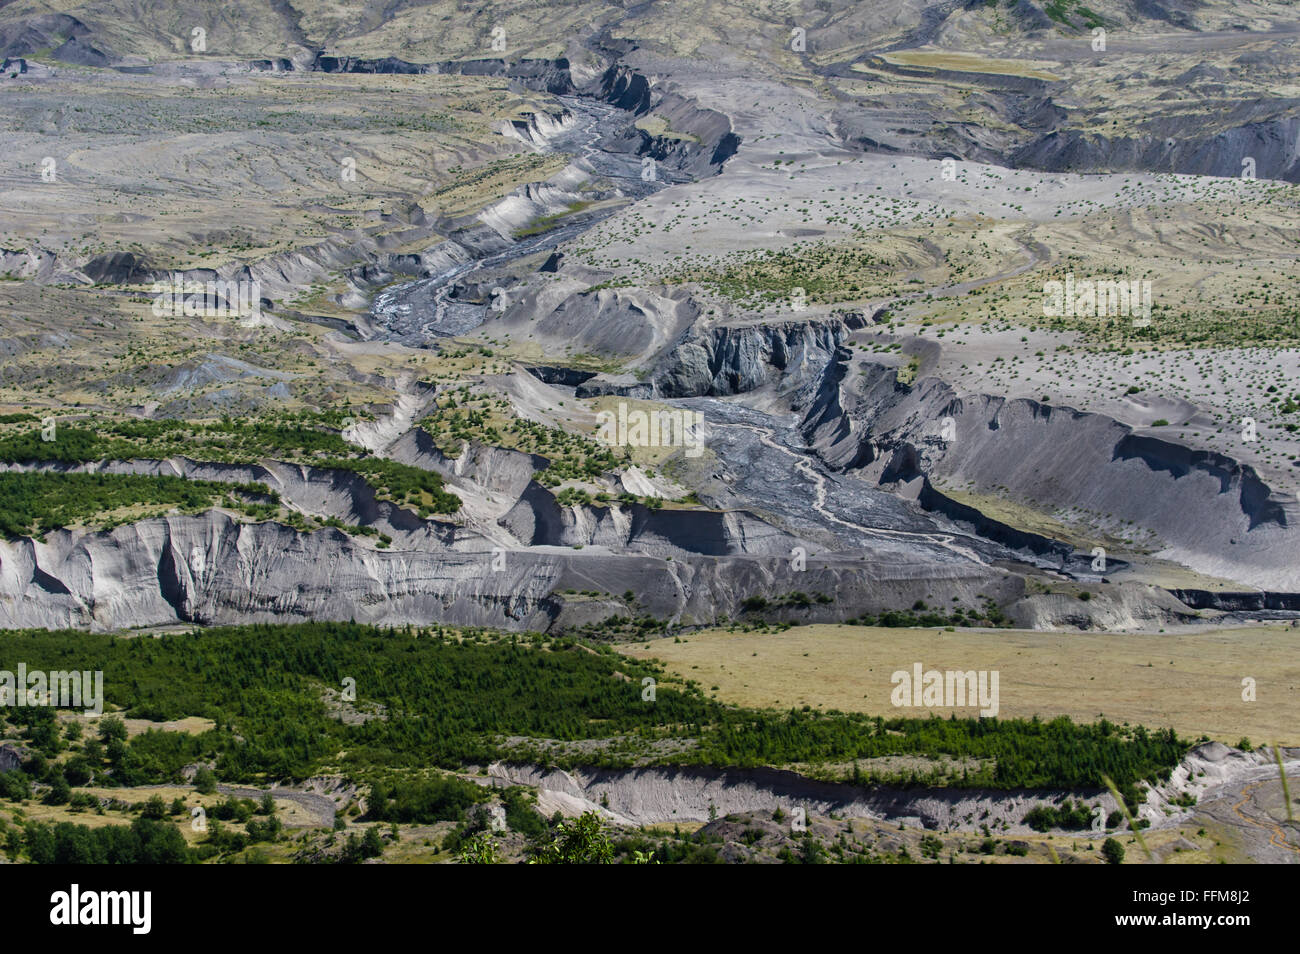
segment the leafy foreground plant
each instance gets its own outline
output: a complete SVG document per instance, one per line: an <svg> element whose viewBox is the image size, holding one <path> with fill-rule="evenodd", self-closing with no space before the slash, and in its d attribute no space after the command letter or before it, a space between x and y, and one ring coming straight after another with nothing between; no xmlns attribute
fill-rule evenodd
<svg viewBox="0 0 1300 954"><path fill-rule="evenodd" d="M569 822L561 821L556 825L551 839L540 846L530 863L545 864L612 864L614 859L614 848L597 812L587 812Z"/></svg>
<svg viewBox="0 0 1300 954"><path fill-rule="evenodd" d="M458 853L458 861L463 864L497 864L502 862L496 841L491 835L485 832L479 832L473 836L463 845Z"/></svg>
<svg viewBox="0 0 1300 954"><path fill-rule="evenodd" d="M1114 782L1110 777L1103 775L1102 780L1120 806L1139 844L1148 860L1153 860L1153 856L1125 800ZM1111 861L1109 857L1107 859L1109 863L1119 863L1123 858L1122 845L1118 861Z"/></svg>

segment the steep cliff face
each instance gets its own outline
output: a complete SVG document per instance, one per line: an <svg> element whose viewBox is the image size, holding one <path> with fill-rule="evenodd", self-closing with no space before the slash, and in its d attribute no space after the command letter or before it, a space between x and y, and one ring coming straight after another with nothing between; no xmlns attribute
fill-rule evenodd
<svg viewBox="0 0 1300 954"><path fill-rule="evenodd" d="M1157 587L1139 584L1124 584L1094 596L1086 602L1067 594L1042 594L1029 596L1013 605L1009 614L1014 625L1020 628L1042 630L1070 629L1118 632L1145 630L1167 625L1193 622L1197 616L1196 612L1169 592Z"/></svg>
<svg viewBox="0 0 1300 954"><path fill-rule="evenodd" d="M787 555L793 546L808 545L748 513L693 510L651 509L641 504L612 504L608 506L561 506L547 489L532 483L499 523L527 546L601 546L679 558L694 554L711 555L746 554Z"/></svg>
<svg viewBox="0 0 1300 954"><path fill-rule="evenodd" d="M465 75L506 77L534 90L543 91L558 95L570 94L575 91L569 61L563 58L551 59L524 58L509 62L503 59L486 59L442 62L431 67L437 72Z"/></svg>
<svg viewBox="0 0 1300 954"><path fill-rule="evenodd" d="M695 100L658 86L643 74L621 65L611 66L597 81L581 90L584 94L595 97L639 117L652 113L666 123L672 134L654 135L630 125L607 147L612 151L631 151L643 156L651 156L657 161L695 178L719 174L724 163L736 153L742 140L733 130L732 121L725 113L700 106Z"/></svg>
<svg viewBox="0 0 1300 954"><path fill-rule="evenodd" d="M777 322L759 325L727 325L692 329L660 363L653 375L657 392L665 398L739 395L776 383L784 393L818 389L839 351L845 332L842 321L831 319Z"/></svg>
<svg viewBox="0 0 1300 954"><path fill-rule="evenodd" d="M374 536L353 536L333 528L304 533L274 522L248 523L224 511L146 519L105 532L65 531L0 544L0 627L77 627L103 629L191 622L208 624L311 619L354 619L380 623L445 623L541 630L585 625L632 612L617 594L636 592L639 612L685 624L706 624L743 614L743 601L756 595L772 599L796 591L827 597L793 614L795 620L824 622L911 605L918 599L975 608L989 597L1004 603L1020 597L1024 582L1012 573L932 547L902 560L830 552L746 509L654 509L638 504L560 506L553 493L532 480L545 461L534 455L468 443L453 458L441 452L423 430L414 428L386 447L393 459L440 473L464 504L453 519L427 519L382 499L356 474L268 460L255 464L200 463L182 457L67 466L30 464L7 468L173 475L208 481L266 483L292 509L374 529L392 538L387 548ZM806 567L790 559L796 546L807 556Z"/></svg>
<svg viewBox="0 0 1300 954"><path fill-rule="evenodd" d="M1219 454L1197 451L1139 433L1112 418L1024 399L1009 400L989 395L961 395L940 379L926 377L910 388L898 385L893 369L869 364L851 390L839 389L821 401L838 400L853 428L830 429L823 421L811 434L819 451L832 460L856 460L855 472L886 485L921 478L1026 502L1043 511L1072 512L1092 532L1123 535L1136 527L1151 531L1158 554L1204 572L1286 592L1300 588L1300 537L1296 502L1273 493L1252 468Z"/></svg>
<svg viewBox="0 0 1300 954"><path fill-rule="evenodd" d="M1190 136L1186 128L1171 124L1164 136L1159 131L1144 136L1112 138L1077 129L1054 131L1014 151L1010 157L1012 165L1052 171L1089 172L1124 171L1166 171L1183 174L1231 177L1242 176L1244 158L1252 159L1251 172L1260 178L1300 182L1300 153L1296 152L1300 135L1300 117L1267 115L1221 130L1194 130Z"/></svg>
<svg viewBox="0 0 1300 954"><path fill-rule="evenodd" d="M1300 612L1300 593L1269 592L1265 591L1239 592L1211 591L1196 589L1172 589L1171 594L1192 609L1209 609L1227 612L1256 612L1267 611Z"/></svg>
<svg viewBox="0 0 1300 954"><path fill-rule="evenodd" d="M600 85L600 98L638 116L652 114L666 124L671 133L655 135L631 124L610 140L606 147L612 152L626 152L654 158L657 162L696 178L719 174L722 166L739 149L740 139L732 130L730 119L723 113L701 107L692 100L671 92L662 93L653 89L644 77L621 67L616 67L607 72Z"/></svg>
<svg viewBox="0 0 1300 954"><path fill-rule="evenodd" d="M612 594L635 591L640 612L690 625L741 614L741 601L753 595L777 596L794 591L827 594L832 602L813 605L798 618L830 622L863 612L878 612L924 598L974 607L986 596L1010 602L1023 592L1023 580L1003 571L971 564L935 566L922 575L916 567L827 559L796 571L785 557L763 559L745 556L665 558L625 553L510 549L458 551L432 545L421 549L379 549L368 540L330 529L305 534L275 523L245 524L218 510L201 515L156 518L98 533L52 532L44 543L28 539L0 542L0 628L67 627L106 630L184 622L215 624L326 619L398 624L439 622L538 631L628 614L629 608L612 597L595 601L561 595L567 589Z"/></svg>
<svg viewBox="0 0 1300 954"><path fill-rule="evenodd" d="M0 627L69 627L107 629L188 621L209 624L317 619L404 622L443 620L486 625L546 625L550 616L545 602L559 569L544 557L512 560L501 571L490 572L489 554L463 554L444 549L386 551L334 529L303 533L275 523L244 524L217 510L201 515L151 519L97 534L53 533L44 544L27 539L0 544Z"/></svg>
<svg viewBox="0 0 1300 954"><path fill-rule="evenodd" d="M362 58L347 56L333 56L318 54L311 66L311 70L328 73L418 74L429 72L429 67L392 57L372 58Z"/></svg>
<svg viewBox="0 0 1300 954"><path fill-rule="evenodd" d="M298 511L322 517L333 517L348 525L369 527L412 545L423 545L428 541L436 541L438 546L454 546L459 536L456 523L435 519L423 520L413 511L377 498L375 490L359 476L349 471L332 470L270 460L251 465L196 462L180 457L163 460L112 461L71 466L53 465L0 465L0 470L27 470L36 469L66 472L158 475L225 483L261 482L278 493L285 502Z"/></svg>
<svg viewBox="0 0 1300 954"><path fill-rule="evenodd" d="M451 483L453 489L458 485L471 486L482 492L496 494L513 501L518 498L531 483L534 473L545 465L545 459L537 455L470 442L463 443L459 456L449 457L439 451L432 438L422 428L415 428L402 436L388 450L388 456L399 462L437 472Z"/></svg>
<svg viewBox="0 0 1300 954"><path fill-rule="evenodd" d="M1138 527L1154 535L1134 542L1200 571L1286 592L1300 590L1300 508L1293 499L1274 493L1252 468L1221 454L1195 450L1140 433L1112 418L1024 399L1011 400L991 395L961 395L939 378L925 378L910 387L899 384L894 368L868 363L849 379L844 324L836 319L694 329L663 359L653 377L658 393L666 397L740 394L772 386L802 415L800 430L808 446L831 467L904 492L924 508L1026 556L1047 557L1069 571L1088 574L1090 559L1059 542L1006 525L944 495L939 484L1026 502L1043 512L1066 511L1094 534L1123 536ZM1112 572L1126 565L1112 557L1107 564Z"/></svg>
<svg viewBox="0 0 1300 954"><path fill-rule="evenodd" d="M1005 790L867 787L819 781L789 771L768 768L648 767L631 770L579 769L571 771L498 761L487 768L490 777L538 788L540 804L573 814L594 810L617 825L639 825L688 821L704 822L733 813L770 812L775 806L797 804L810 813L872 818L921 826L932 830L977 832L990 823L1005 822L1004 832L1026 833L1031 830L1022 820L1033 806L1077 798L1097 799L1098 791Z"/></svg>
<svg viewBox="0 0 1300 954"><path fill-rule="evenodd" d="M816 780L785 770L766 767L747 769L695 766L650 766L627 770L584 768L571 771L522 763L495 762L486 769L491 778L538 788L539 804L573 815L593 810L615 824L636 825L710 819L734 813L769 812L774 806L798 804L811 814L865 817L917 826L932 830L977 832L993 824L1010 833L1029 833L1025 818L1031 809L1046 803L1058 807L1076 800L1101 808L1106 815L1118 805L1103 788L1071 791L1037 789L999 790L918 787L902 789L880 786L862 787ZM1172 828L1188 820L1187 793L1202 804L1231 797L1235 803L1243 788L1277 776L1271 762L1279 754L1263 747L1249 753L1209 741L1191 749L1163 782L1153 779L1135 814L1154 828ZM1295 773L1300 748L1280 749L1288 774Z"/></svg>
<svg viewBox="0 0 1300 954"><path fill-rule="evenodd" d="M526 118L513 120L502 124L502 133L538 150L545 148L554 138L567 132L575 127L576 119L570 111L562 110L557 112L525 113Z"/></svg>
<svg viewBox="0 0 1300 954"><path fill-rule="evenodd" d="M651 96L650 85L647 77L627 67L615 65L606 70L599 79L597 87L601 98L610 104L639 116L649 112L651 105Z"/></svg>
<svg viewBox="0 0 1300 954"><path fill-rule="evenodd" d="M803 389L803 401L798 409L803 413L800 429L808 446L816 448L824 461L833 468L846 470L865 465L873 459L873 453L870 442L860 438L861 423L846 411L842 397L848 372L850 352L839 345L843 338L838 333L835 337L836 350L824 366L823 372L814 387L808 386Z"/></svg>
<svg viewBox="0 0 1300 954"><path fill-rule="evenodd" d="M332 73L423 74L431 72L472 76L492 76L509 78L535 90L544 91L559 95L572 93L574 89L568 61L564 59L524 59L508 62L503 59L486 59L430 63L415 63L393 57L369 58L318 54L309 66L312 71Z"/></svg>

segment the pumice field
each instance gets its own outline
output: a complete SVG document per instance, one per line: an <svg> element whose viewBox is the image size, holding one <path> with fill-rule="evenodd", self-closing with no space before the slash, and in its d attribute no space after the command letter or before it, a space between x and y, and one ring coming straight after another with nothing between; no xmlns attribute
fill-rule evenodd
<svg viewBox="0 0 1300 954"><path fill-rule="evenodd" d="M1300 863L1300 13L1284 0L328 0L0 0L0 864L1104 864L1143 867ZM71 894L51 911L52 924L97 924ZM1173 887L1236 888L1203 876Z"/></svg>

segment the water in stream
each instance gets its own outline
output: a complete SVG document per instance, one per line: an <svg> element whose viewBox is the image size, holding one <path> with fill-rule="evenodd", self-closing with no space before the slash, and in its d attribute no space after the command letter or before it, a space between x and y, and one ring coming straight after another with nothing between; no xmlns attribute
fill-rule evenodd
<svg viewBox="0 0 1300 954"><path fill-rule="evenodd" d="M585 213L544 233L513 240L479 222L469 224L450 238L463 253L465 259L437 274L387 288L375 297L370 310L376 339L396 341L411 346L426 346L436 339L466 334L484 322L487 306L479 302L457 301L450 295L456 287L527 256L554 249L625 206L621 202ZM577 120L570 128L552 138L544 147L546 152L572 155L574 164L588 173L594 189L590 198L602 200L624 198L632 202L687 177L659 163L652 181L642 179L642 157L633 152L619 150L630 142L619 137L632 121L630 114L611 105L580 97L560 97L561 104Z"/></svg>

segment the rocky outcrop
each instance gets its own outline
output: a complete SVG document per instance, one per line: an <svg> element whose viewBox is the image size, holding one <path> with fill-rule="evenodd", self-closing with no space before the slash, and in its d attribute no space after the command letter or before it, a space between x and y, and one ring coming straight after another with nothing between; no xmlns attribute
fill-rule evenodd
<svg viewBox="0 0 1300 954"><path fill-rule="evenodd" d="M539 113L531 112L524 114L525 118L508 121L502 124L502 133L508 137L515 139L535 149L541 150L549 145L554 138L573 129L576 124L576 118L567 109L556 113L543 112Z"/></svg>
<svg viewBox="0 0 1300 954"><path fill-rule="evenodd" d="M775 597L796 591L827 594L829 602L812 604L799 618L811 623L903 606L922 598L974 608L987 596L1006 603L1023 592L1023 581L1005 572L973 564L936 566L868 564L852 560L810 560L805 570L795 570L788 559L742 556L669 558L598 550L452 549L431 538L418 548L380 549L372 540L329 528L305 534L274 522L242 523L219 510L204 514L147 519L106 532L51 532L43 543L27 538L0 543L0 628L76 628L108 630L183 622L222 624L329 619L391 624L436 622L524 630L546 630L592 619L570 608L589 604L563 595L565 590L618 594L630 590L637 594L640 612L688 626L740 614L742 601L754 595ZM628 612L605 600L595 620ZM687 526L664 534L694 532Z"/></svg>
<svg viewBox="0 0 1300 954"><path fill-rule="evenodd" d="M596 353L622 355L640 355L650 353L660 348L680 329L694 322L699 309L690 299L666 297L649 292L630 289L603 289L570 296L536 319L538 334L553 338L571 340Z"/></svg>
<svg viewBox="0 0 1300 954"><path fill-rule="evenodd" d="M870 788L815 780L790 771L769 768L731 769L704 767L652 767L624 770L587 768L567 771L499 761L488 767L489 776L505 783L536 787L548 806L555 795L565 796L574 815L585 810L601 810L616 824L637 825L704 821L734 813L802 809L810 816L832 814L908 824L932 830L978 831L991 822L1006 822L1005 832L1029 833L1022 819L1036 805L1076 798L1089 802L1107 799L1097 790L1074 792L1045 790L925 789Z"/></svg>
<svg viewBox="0 0 1300 954"><path fill-rule="evenodd" d="M0 25L0 55L6 58L29 57L44 51L55 51L52 56L65 62L80 63L79 57L92 56L107 62L106 54L85 42L91 30L75 17L64 14L45 14L12 20ZM102 61L80 65L103 65Z"/></svg>
<svg viewBox="0 0 1300 954"><path fill-rule="evenodd" d="M99 534L52 533L44 543L26 539L0 544L0 628L30 627L112 629L182 621L208 624L326 619L383 622L451 621L481 625L545 628L553 610L546 602L559 570L552 560L520 557L496 574L488 572L488 554L460 554L446 549L386 551L332 528L305 534L275 523L245 524L214 510L204 515L149 519Z"/></svg>
<svg viewBox="0 0 1300 954"><path fill-rule="evenodd" d="M1183 174L1234 177L1243 175L1243 158L1252 158L1254 175L1260 178L1300 182L1300 156L1295 145L1300 138L1300 117L1270 115L1220 131L1193 131L1191 136L1185 128L1170 126L1166 136L1159 131L1138 137L1111 138L1081 129L1056 130L1015 150L1009 158L1012 165L1058 172L1164 171ZM1269 102L1268 108L1275 112L1278 104Z"/></svg>
<svg viewBox="0 0 1300 954"><path fill-rule="evenodd" d="M634 376L629 374L619 375L600 374L589 379L575 388L575 396L579 398L591 398L605 396L617 396L638 399L650 399L655 395L654 383L640 381Z"/></svg>
<svg viewBox="0 0 1300 954"><path fill-rule="evenodd" d="M1265 611L1300 612L1300 593L1287 593L1260 591L1243 592L1213 591L1198 589L1175 588L1170 590L1172 595L1187 606L1197 610L1204 609L1228 612L1260 612Z"/></svg>
<svg viewBox="0 0 1300 954"><path fill-rule="evenodd" d="M315 71L332 73L422 74L430 72L431 68L427 65L413 63L393 57L367 59L348 56L334 56L318 54L310 68Z"/></svg>
<svg viewBox="0 0 1300 954"><path fill-rule="evenodd" d="M651 94L649 80L643 75L627 67L615 65L610 67L599 79L599 93L603 100L638 117L649 112L651 107Z"/></svg>
<svg viewBox="0 0 1300 954"><path fill-rule="evenodd" d="M62 62L79 66L96 67L105 67L114 61L114 57L74 36L69 38L50 54L52 58Z"/></svg>
<svg viewBox="0 0 1300 954"><path fill-rule="evenodd" d="M435 65L436 72L475 76L493 76L509 78L528 88L557 95L571 94L575 92L568 59L558 58L553 60L524 58L519 60L487 59L447 61Z"/></svg>
<svg viewBox="0 0 1300 954"><path fill-rule="evenodd" d="M294 61L286 57L278 57L273 59L261 59L249 61L248 66L251 71L260 72L269 72L278 73L295 71Z"/></svg>
<svg viewBox="0 0 1300 954"><path fill-rule="evenodd" d="M596 372L586 371L570 368L550 366L526 366L524 369L544 383L569 387L576 387L596 376Z"/></svg>
<svg viewBox="0 0 1300 954"><path fill-rule="evenodd" d="M0 745L0 772L6 772L19 770L26 756L26 750L10 743Z"/></svg>
<svg viewBox="0 0 1300 954"><path fill-rule="evenodd" d="M607 506L561 506L548 490L533 482L499 523L527 546L598 546L679 558L697 555L755 554L787 555L793 546L808 544L783 533L749 513L672 509L652 509L640 504L611 503Z"/></svg>
<svg viewBox="0 0 1300 954"><path fill-rule="evenodd" d="M148 262L133 253L123 252L101 254L91 259L80 268L91 281L98 283L127 284L150 281L154 273Z"/></svg>
<svg viewBox="0 0 1300 954"><path fill-rule="evenodd" d="M1161 626L1192 622L1198 614L1168 592L1158 587L1140 584L1123 584L1091 595L1088 600L1060 593L1034 595L1019 601L1009 608L1008 615L1016 628L1038 630L1077 629L1087 631L1123 632L1156 628Z"/></svg>
<svg viewBox="0 0 1300 954"><path fill-rule="evenodd" d="M724 163L737 152L741 139L732 131L730 119L723 113L701 107L692 100L671 92L656 94L645 77L621 67L613 67L601 78L599 98L639 116L652 114L665 125L666 131L657 136L638 126L629 125L604 145L608 150L652 157L658 162L697 178L718 173Z"/></svg>
<svg viewBox="0 0 1300 954"><path fill-rule="evenodd" d="M705 328L693 327L660 363L653 374L657 394L666 397L726 396L745 393L778 383L783 392L818 388L841 347L845 330L838 318L745 325L722 325Z"/></svg>
<svg viewBox="0 0 1300 954"><path fill-rule="evenodd" d="M41 282L63 282L83 284L88 280L84 273L62 262L55 252L36 246L30 246L24 250L0 248L0 275L35 280Z"/></svg>
<svg viewBox="0 0 1300 954"><path fill-rule="evenodd" d="M1251 467L1220 454L1193 450L1139 433L1110 417L1024 399L1009 400L991 395L961 395L939 378L924 378L911 387L900 385L892 368L869 363L851 385L821 390L805 421L805 433L821 457L831 462L853 461L851 472L881 485L895 485L925 478L928 484L957 487L1023 502L1044 513L1070 513L1089 536L1119 535L1144 527L1155 536L1157 554L1206 573L1276 590L1300 590L1300 532L1296 531L1297 503L1273 492ZM922 503L961 517L933 485ZM851 426L832 426L842 416Z"/></svg>
<svg viewBox="0 0 1300 954"><path fill-rule="evenodd" d="M436 519L421 519L414 511L380 499L365 480L351 471L327 469L269 460L256 464L232 464L197 462L181 457L162 460L105 461L74 465L44 464L0 465L0 470L44 470L60 472L156 475L223 483L260 483L279 494L282 500L296 510L324 518L332 517L347 525L367 527L401 540L408 545L425 545L434 540L438 546L452 547L458 541L458 527L454 524Z"/></svg>
<svg viewBox="0 0 1300 954"><path fill-rule="evenodd" d="M429 434L418 428L405 435L390 448L389 454L394 460L437 472L455 485L458 481L471 482L475 487L511 500L518 499L531 482L535 473L547 465L546 459L537 455L475 443L465 442L458 457L450 458L440 452Z"/></svg>
<svg viewBox="0 0 1300 954"><path fill-rule="evenodd" d="M532 89L559 95L574 93L574 88L567 59L524 59L513 61L501 59L486 59L455 61L428 64L414 63L393 57L367 58L328 55L318 53L311 65L311 70L330 73L424 74L428 73L453 74L471 76L499 76L515 80Z"/></svg>

